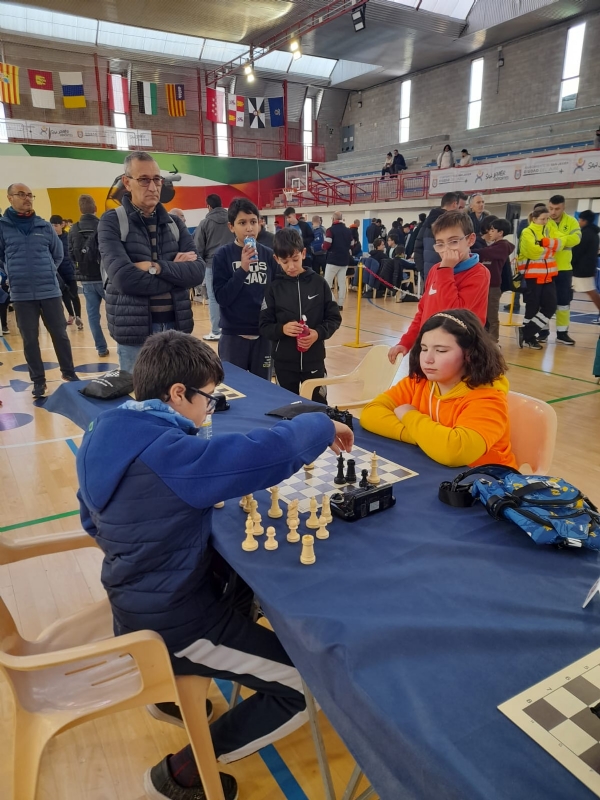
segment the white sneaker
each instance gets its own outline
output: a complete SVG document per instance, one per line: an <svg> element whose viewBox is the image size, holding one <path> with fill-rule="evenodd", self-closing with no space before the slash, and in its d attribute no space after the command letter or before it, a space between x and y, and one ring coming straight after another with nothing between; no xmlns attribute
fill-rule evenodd
<svg viewBox="0 0 600 800"><path fill-rule="evenodd" d="M220 340L220 334L216 334L215 336L212 332L208 334L203 336L203 339L209 341L216 341Z"/></svg>

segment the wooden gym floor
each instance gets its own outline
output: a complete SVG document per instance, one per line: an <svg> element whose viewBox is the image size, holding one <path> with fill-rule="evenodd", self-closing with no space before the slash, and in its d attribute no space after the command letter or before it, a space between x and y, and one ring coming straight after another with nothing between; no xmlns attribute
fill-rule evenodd
<svg viewBox="0 0 600 800"><path fill-rule="evenodd" d="M0 397L4 404L0 414L0 533L18 538L78 528L75 457L83 432L69 420L33 406L21 342L12 313L9 318L11 334L0 338ZM142 777L145 770L186 743L184 731L152 719L142 708L85 724L54 739L44 755L37 800L143 800ZM513 328L501 327L501 345L509 366L510 388L552 402L560 420L553 472L573 482L596 502L600 502L600 387L591 374L599 326L574 322L570 332L578 343L574 349L549 343L542 352L518 349ZM92 548L0 566L0 592L24 636L32 639L56 619L103 597L99 576L102 554ZM306 727L260 753L225 768L238 778L241 800L319 800L322 790L309 732ZM397 304L390 298L363 302L361 340L374 344L393 345L414 314L416 303ZM327 365L330 376L349 372L366 352L342 346L354 339L356 293L346 300L343 324L329 344ZM12 751L12 699L5 683L0 679L0 787L9 788ZM324 735L337 793L340 797L355 764L339 738L323 717ZM115 344L100 367L87 325L81 332L69 326L76 367L89 364L88 369L106 371L108 364L117 364ZM196 336L209 332L208 307L195 303ZM227 685L213 685L211 696L217 715L226 709ZM44 328L41 337L44 360L56 364L56 358ZM47 370L49 393L59 384L61 375L56 367ZM571 308L578 313L593 313L592 304L578 298Z"/></svg>

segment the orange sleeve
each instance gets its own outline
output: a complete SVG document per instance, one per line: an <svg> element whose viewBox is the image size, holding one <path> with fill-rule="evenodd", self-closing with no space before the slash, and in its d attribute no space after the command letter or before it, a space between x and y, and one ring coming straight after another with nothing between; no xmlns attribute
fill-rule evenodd
<svg viewBox="0 0 600 800"><path fill-rule="evenodd" d="M360 423L363 428L384 437L406 442L412 444L416 444L415 440L408 432L403 424L394 413L394 409L403 404L412 404L414 396L414 381L410 378L405 378L390 389L380 395L364 407L360 419Z"/></svg>

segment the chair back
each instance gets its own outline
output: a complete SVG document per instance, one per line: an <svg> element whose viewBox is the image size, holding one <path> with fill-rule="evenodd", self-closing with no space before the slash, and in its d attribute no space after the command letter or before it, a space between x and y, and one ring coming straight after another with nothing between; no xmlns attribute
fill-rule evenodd
<svg viewBox="0 0 600 800"><path fill-rule="evenodd" d="M348 382L361 383L360 394L360 400L367 402L389 389L392 384L398 368L398 364L391 364L388 358L389 347L384 344L371 347L364 358L348 376Z"/></svg>
<svg viewBox="0 0 600 800"><path fill-rule="evenodd" d="M509 413L511 446L516 459L519 470L525 474L548 474L551 467L556 442L557 428L557 417L553 407L541 400L522 394L510 391L508 395L508 407Z"/></svg>

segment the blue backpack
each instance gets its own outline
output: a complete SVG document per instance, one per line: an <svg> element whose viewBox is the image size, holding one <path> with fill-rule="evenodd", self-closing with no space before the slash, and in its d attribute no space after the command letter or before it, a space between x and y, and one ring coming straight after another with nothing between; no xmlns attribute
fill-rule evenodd
<svg viewBox="0 0 600 800"><path fill-rule="evenodd" d="M471 469L457 476L454 481L441 483L438 498L448 504L457 507L468 507L478 499L495 520L505 519L514 522L538 544L553 544L559 547L584 547L600 551L600 515L595 505L574 486L560 478L545 476L523 475L516 471L501 465L488 465ZM466 483L465 478L484 475Z"/></svg>
<svg viewBox="0 0 600 800"><path fill-rule="evenodd" d="M324 241L325 235L325 231L322 226L318 226L313 228L314 238L312 244L312 248L314 253L322 252L322 246Z"/></svg>

